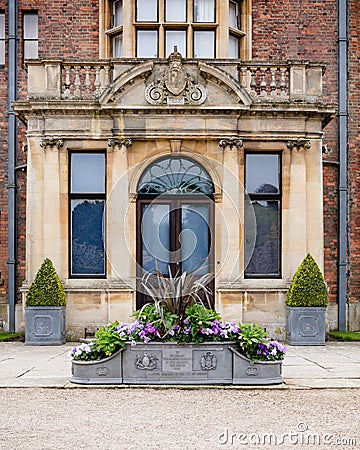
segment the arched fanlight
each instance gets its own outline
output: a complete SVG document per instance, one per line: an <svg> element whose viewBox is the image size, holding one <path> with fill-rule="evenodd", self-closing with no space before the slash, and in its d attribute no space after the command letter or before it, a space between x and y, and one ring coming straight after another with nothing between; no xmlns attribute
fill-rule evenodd
<svg viewBox="0 0 360 450"><path fill-rule="evenodd" d="M171 195L188 194L200 194L210 195L214 193L214 187L209 174L199 163L189 158L181 156L168 156L154 161L143 173L139 181L137 191L140 194L149 194L156 195L167 194Z"/></svg>

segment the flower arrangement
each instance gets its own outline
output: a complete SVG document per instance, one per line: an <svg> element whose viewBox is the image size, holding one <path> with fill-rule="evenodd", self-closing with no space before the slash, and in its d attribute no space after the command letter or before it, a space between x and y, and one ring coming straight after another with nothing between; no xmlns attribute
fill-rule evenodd
<svg viewBox="0 0 360 450"><path fill-rule="evenodd" d="M88 343L83 343L71 350L71 355L74 360L83 361L99 360L112 355L128 343L134 346L138 343L161 342L175 342L183 344L190 343L219 342L238 342L240 352L249 359L255 361L276 361L281 360L285 357L286 348L276 341L269 339L266 335L265 331L256 325L252 324L239 325L232 322L223 322L220 316L216 311L209 309L198 303L186 307L182 317L168 310L163 310L160 315L155 304L148 304L133 314L136 320L130 324L121 324L116 321L99 329L95 335L95 339Z"/></svg>

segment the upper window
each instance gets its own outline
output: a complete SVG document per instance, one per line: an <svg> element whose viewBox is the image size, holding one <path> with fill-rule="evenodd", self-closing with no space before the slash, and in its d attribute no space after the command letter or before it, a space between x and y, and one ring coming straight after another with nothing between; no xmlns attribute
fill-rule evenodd
<svg viewBox="0 0 360 450"><path fill-rule="evenodd" d="M101 57L117 57L166 58L173 52L175 44L179 52L185 58L247 58L250 52L245 50L246 44L243 38L247 38L245 27L250 29L250 0L133 0L129 1L119 0L102 0L107 6L101 9L101 15L106 21L103 28L108 39L107 44L101 47Z"/></svg>
<svg viewBox="0 0 360 450"><path fill-rule="evenodd" d="M5 37L6 39L5 32L5 15L4 13L0 11L0 65L5 65Z"/></svg>
<svg viewBox="0 0 360 450"><path fill-rule="evenodd" d="M29 12L23 12L23 53L24 59L33 58L38 58L38 13L33 11Z"/></svg>
<svg viewBox="0 0 360 450"><path fill-rule="evenodd" d="M281 241L281 186L280 153L248 153L245 157L245 185L248 196L245 209L245 276L249 278L260 277L272 278L280 277L281 269L280 261Z"/></svg>
<svg viewBox="0 0 360 450"><path fill-rule="evenodd" d="M70 224L70 275L74 277L103 277L105 273L104 219L105 197L105 153L71 153L71 159L70 194L69 198L71 215Z"/></svg>

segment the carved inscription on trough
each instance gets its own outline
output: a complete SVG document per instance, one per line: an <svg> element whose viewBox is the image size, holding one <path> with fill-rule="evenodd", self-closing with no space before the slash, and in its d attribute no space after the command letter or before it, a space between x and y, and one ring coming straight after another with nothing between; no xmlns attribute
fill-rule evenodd
<svg viewBox="0 0 360 450"><path fill-rule="evenodd" d="M167 348L163 353L163 371L168 372L192 372L192 358L190 353L182 350L171 349L167 350Z"/></svg>

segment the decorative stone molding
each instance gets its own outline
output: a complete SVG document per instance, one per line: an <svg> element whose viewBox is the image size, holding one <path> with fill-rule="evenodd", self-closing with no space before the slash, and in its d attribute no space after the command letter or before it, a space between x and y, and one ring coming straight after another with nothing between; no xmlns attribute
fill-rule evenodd
<svg viewBox="0 0 360 450"><path fill-rule="evenodd" d="M227 147L231 148L229 149L232 150L235 146L237 150L243 146L243 141L240 139L236 137L231 137L229 138L223 138L219 140L219 146L224 149Z"/></svg>
<svg viewBox="0 0 360 450"><path fill-rule="evenodd" d="M297 140L287 142L287 148L291 149L290 150L296 147L299 151L302 147L303 148L306 150L310 149L311 147L311 143L309 139L302 138L298 138Z"/></svg>
<svg viewBox="0 0 360 450"><path fill-rule="evenodd" d="M120 147L124 146L128 148L132 146L132 139L128 138L110 138L108 141L108 146L114 148L115 146L119 146Z"/></svg>
<svg viewBox="0 0 360 450"><path fill-rule="evenodd" d="M206 88L197 82L193 76L186 72L182 64L182 55L177 50L177 46L174 46L174 52L170 54L168 59L169 63L169 67L164 71L152 82L145 88L145 96L146 100L149 104L156 105L164 104L171 105L200 105L204 103L206 99Z"/></svg>
<svg viewBox="0 0 360 450"><path fill-rule="evenodd" d="M63 147L64 141L65 140L57 138L51 137L49 138L42 138L40 141L40 147L45 148L48 146L51 147L57 146L55 147L59 148Z"/></svg>

